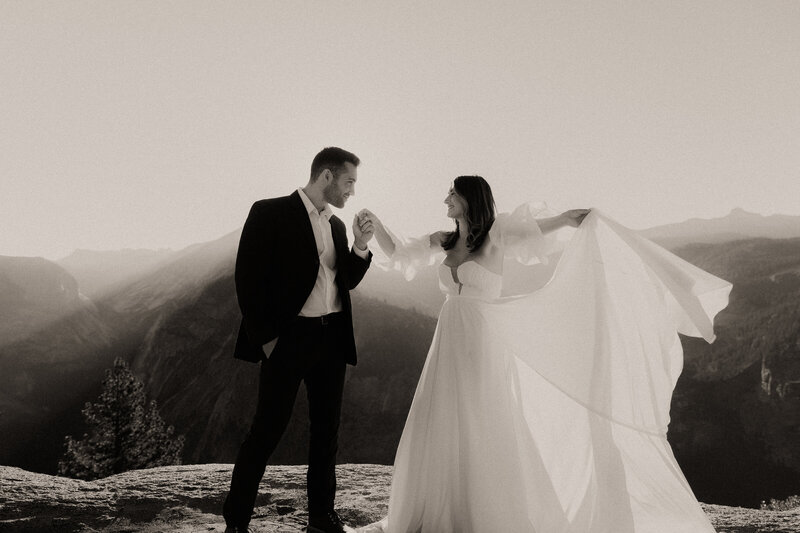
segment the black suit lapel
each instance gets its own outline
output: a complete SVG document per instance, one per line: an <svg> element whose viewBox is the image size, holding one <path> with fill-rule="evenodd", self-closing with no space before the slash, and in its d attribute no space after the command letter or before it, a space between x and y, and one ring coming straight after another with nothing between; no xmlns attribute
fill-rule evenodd
<svg viewBox="0 0 800 533"><path fill-rule="evenodd" d="M340 219L334 215L330 218L331 226L332 236L336 253L336 260L337 270L340 270L340 262L343 261L348 253L347 240L346 232L341 230L344 226Z"/></svg>
<svg viewBox="0 0 800 533"><path fill-rule="evenodd" d="M309 215L305 205L299 194L296 190L290 196L293 206L293 216L296 220L296 233L298 240L298 249L300 253L309 256L310 261L312 256L314 261L319 262L319 255Z"/></svg>
<svg viewBox="0 0 800 533"><path fill-rule="evenodd" d="M335 283L338 289L343 308L349 312L351 308L349 290L346 282L348 271L346 264L349 253L346 230L344 225L340 219L334 215L330 220L335 252L336 252L336 265L337 273Z"/></svg>

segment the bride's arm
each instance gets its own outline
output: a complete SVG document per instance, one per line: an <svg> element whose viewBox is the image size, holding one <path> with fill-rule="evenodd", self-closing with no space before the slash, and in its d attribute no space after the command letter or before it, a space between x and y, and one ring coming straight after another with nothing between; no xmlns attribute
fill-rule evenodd
<svg viewBox="0 0 800 533"><path fill-rule="evenodd" d="M519 206L512 213L502 213L498 214L490 230L489 235L491 242L501 247L505 256L510 257L523 264L547 263L549 255L557 251L563 242L556 238L555 231L565 226L578 227L590 210L585 209L577 209L566 211L558 215L540 219L537 215L547 213L547 208L542 204L525 203Z"/></svg>
<svg viewBox="0 0 800 533"><path fill-rule="evenodd" d="M376 215L367 209L363 210L366 215L373 223L375 239L380 247L388 257L392 257L394 254L396 246L393 240L380 220Z"/></svg>
<svg viewBox="0 0 800 533"><path fill-rule="evenodd" d="M360 212L369 219L373 224L374 232L374 236L378 244L384 253L389 257L394 256L397 244L391 234L376 215L366 208ZM429 243L431 248L441 247L444 232L439 231L429 235Z"/></svg>
<svg viewBox="0 0 800 533"><path fill-rule="evenodd" d="M399 238L390 231L375 214L365 208L358 215L366 217L372 222L375 238L382 253L377 254L375 264L384 269L401 271L408 280L413 278L419 270L435 263L435 255L441 251L441 233L427 234L418 238Z"/></svg>
<svg viewBox="0 0 800 533"><path fill-rule="evenodd" d="M556 216L537 220L538 227L544 235L567 225L575 227L579 226L585 217L590 211L589 209L572 209L564 212Z"/></svg>

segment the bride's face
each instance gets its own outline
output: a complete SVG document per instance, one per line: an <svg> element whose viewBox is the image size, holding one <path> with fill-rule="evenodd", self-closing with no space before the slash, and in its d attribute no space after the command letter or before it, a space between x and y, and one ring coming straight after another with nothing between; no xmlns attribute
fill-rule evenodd
<svg viewBox="0 0 800 533"><path fill-rule="evenodd" d="M464 198L458 194L452 186L451 186L445 199L444 202L447 207L447 216L451 218L459 218L465 216L467 208L467 204Z"/></svg>

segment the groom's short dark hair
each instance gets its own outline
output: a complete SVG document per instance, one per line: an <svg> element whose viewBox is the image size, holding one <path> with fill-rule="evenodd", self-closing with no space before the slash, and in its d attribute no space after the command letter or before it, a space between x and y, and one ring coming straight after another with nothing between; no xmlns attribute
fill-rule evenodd
<svg viewBox="0 0 800 533"><path fill-rule="evenodd" d="M348 162L356 166L360 165L360 161L358 157L352 153L337 147L326 147L315 156L312 162L310 176L311 181L315 181L316 179L323 170L328 169L337 177L344 166Z"/></svg>

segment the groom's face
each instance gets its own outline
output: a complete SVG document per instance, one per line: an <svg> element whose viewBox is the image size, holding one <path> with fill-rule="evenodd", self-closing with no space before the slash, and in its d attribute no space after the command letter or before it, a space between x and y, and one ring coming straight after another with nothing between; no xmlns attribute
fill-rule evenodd
<svg viewBox="0 0 800 533"><path fill-rule="evenodd" d="M344 207L345 203L350 196L355 195L355 185L357 178L357 169L352 163L346 162L340 171L338 177L332 175L331 180L323 191L324 200L328 203L338 208Z"/></svg>

